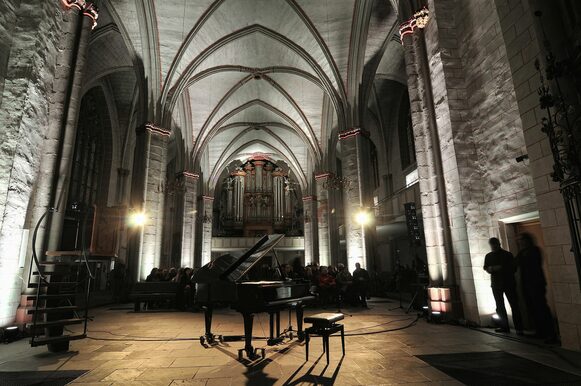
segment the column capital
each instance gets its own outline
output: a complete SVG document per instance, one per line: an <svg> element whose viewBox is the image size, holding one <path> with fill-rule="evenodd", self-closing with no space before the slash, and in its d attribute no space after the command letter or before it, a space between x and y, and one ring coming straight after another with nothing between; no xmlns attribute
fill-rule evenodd
<svg viewBox="0 0 581 386"><path fill-rule="evenodd" d="M78 10L85 16L91 19L93 23L91 28L94 29L97 25L97 20L99 16L98 13L98 9L92 2L85 0L60 0L65 8L71 9L73 8Z"/></svg>
<svg viewBox="0 0 581 386"><path fill-rule="evenodd" d="M430 18L429 11L426 6L414 13L412 17L400 25L399 31L400 35L400 39L402 46L404 43L404 37L413 34L416 29L424 29L426 26Z"/></svg>
<svg viewBox="0 0 581 386"><path fill-rule="evenodd" d="M361 128L360 128L354 127L356 128L351 128L340 132L338 136L339 136L339 140L343 140L360 135L364 136L365 137L369 137L369 132Z"/></svg>
<svg viewBox="0 0 581 386"><path fill-rule="evenodd" d="M199 179L199 174L189 171L185 170L176 174L178 175L176 176L187 178L185 179L190 179L195 180Z"/></svg>
<svg viewBox="0 0 581 386"><path fill-rule="evenodd" d="M152 123L145 123L145 124L136 128L136 132L137 134L141 134L147 132L161 136L168 137L171 135L171 131L162 128Z"/></svg>
<svg viewBox="0 0 581 386"><path fill-rule="evenodd" d="M315 180L318 181L324 181L334 177L335 176L334 173L330 172L321 172L316 174L315 175Z"/></svg>

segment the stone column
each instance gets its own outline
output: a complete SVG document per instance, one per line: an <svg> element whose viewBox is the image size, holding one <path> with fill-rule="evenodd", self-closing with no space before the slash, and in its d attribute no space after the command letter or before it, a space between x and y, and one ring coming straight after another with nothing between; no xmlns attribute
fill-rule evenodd
<svg viewBox="0 0 581 386"><path fill-rule="evenodd" d="M212 239L213 205L214 199L213 197L204 195L202 198L203 200L203 209L201 213L202 233L201 263L202 266L210 262L211 261Z"/></svg>
<svg viewBox="0 0 581 386"><path fill-rule="evenodd" d="M443 177L442 164L436 119L434 110L429 69L423 34L420 32L403 36L404 53L410 99L410 106L414 132L421 197L422 210L430 284L434 286L451 286L454 282L454 275L448 223L446 189Z"/></svg>
<svg viewBox="0 0 581 386"><path fill-rule="evenodd" d="M332 173L325 172L315 175L317 194L317 209L318 231L319 261L320 265L328 266L328 265L336 263L331 256L329 226L329 192L326 184L329 178L332 178Z"/></svg>
<svg viewBox="0 0 581 386"><path fill-rule="evenodd" d="M303 197L303 206L304 228L305 263L305 265L315 262L318 262L318 250L317 213L316 204L317 206L317 197L311 195Z"/></svg>
<svg viewBox="0 0 581 386"><path fill-rule="evenodd" d="M181 267L194 267L195 238L197 195L199 175L195 173L187 171L184 171L180 174L184 184L182 233L181 256Z"/></svg>
<svg viewBox="0 0 581 386"><path fill-rule="evenodd" d="M43 2L34 5L16 1L11 18L13 38L8 51L3 51L6 55L6 72L0 107L0 192L0 287L3 299L0 303L0 326L13 323L21 289L26 289L28 274L30 265L32 228L58 194L53 191L62 188L65 178L53 182L58 173L68 170L66 162L56 165L54 161L58 159L68 159L67 147L74 141L74 131L78 109L78 98L85 59L90 25L79 12L59 12L57 3ZM44 244L45 232L41 232L39 246ZM56 156L60 147L62 156Z"/></svg>
<svg viewBox="0 0 581 386"><path fill-rule="evenodd" d="M343 177L349 182L344 186L345 210L345 223L347 250L347 259L349 271L353 272L356 263L360 263L363 267L368 269L373 267L373 234L372 223L373 211L371 210L372 200L369 187L369 175L370 167L368 133L359 128L354 128L340 133L339 138L343 155L342 164ZM362 211L368 214L370 224L361 224L358 220L358 216Z"/></svg>
<svg viewBox="0 0 581 386"><path fill-rule="evenodd" d="M153 267L159 267L161 255L164 215L163 211L164 205L164 186L167 163L167 145L170 132L149 123L137 129L136 147L133 171L132 198L132 210L144 213L146 221L142 228L135 231L136 240L130 264L131 272L137 280L145 280Z"/></svg>
<svg viewBox="0 0 581 386"><path fill-rule="evenodd" d="M456 161L454 140L459 138L468 139L465 133L452 133L450 122L449 100L441 95L450 93L445 92L436 98L434 94L434 86L445 82L440 54L428 56L424 30L412 30L402 34L402 40L407 73L411 115L415 140L423 219L430 284L428 295L431 309L445 313L446 317L462 315L463 310L455 277L454 258L449 212L449 200L456 201L458 195L462 196L458 173L444 170L442 152L446 153L446 163L448 169L452 169ZM463 271L468 274L464 278L463 294L467 307L465 315L474 320L478 319L477 300L474 293L474 274L464 267ZM458 251L467 251L471 248L466 242L468 236L463 225L455 230L458 243ZM468 214L456 209L457 224L466 221ZM464 181L464 183L477 185L481 180ZM473 157L474 150L470 149L464 157ZM433 30L434 36L443 36ZM480 263L477 272L482 272ZM463 106L459 111L465 112ZM454 74L458 71L454 66Z"/></svg>

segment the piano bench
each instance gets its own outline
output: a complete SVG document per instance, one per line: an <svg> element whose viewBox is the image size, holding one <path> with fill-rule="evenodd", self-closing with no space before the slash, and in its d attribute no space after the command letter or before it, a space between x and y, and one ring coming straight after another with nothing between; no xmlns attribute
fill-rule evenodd
<svg viewBox="0 0 581 386"><path fill-rule="evenodd" d="M329 336L340 331L341 335L342 351L343 357L345 354L344 325L335 322L345 319L343 313L320 313L303 319L305 323L310 323L313 325L305 329L306 359L308 362L309 352L309 344L311 335L321 336L323 340L323 351L326 355L327 365L329 362L329 354L330 350L329 343Z"/></svg>

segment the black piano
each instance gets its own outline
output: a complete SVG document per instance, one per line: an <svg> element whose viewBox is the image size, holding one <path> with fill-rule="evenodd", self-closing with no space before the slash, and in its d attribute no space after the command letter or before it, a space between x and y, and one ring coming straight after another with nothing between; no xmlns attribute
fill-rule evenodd
<svg viewBox="0 0 581 386"><path fill-rule="evenodd" d="M255 313L266 312L270 314L270 336L268 340L269 345L277 344L282 338L280 332L280 311L287 309L295 309L297 324L297 333L299 340L303 339L302 323L304 305L316 298L310 292L310 283L306 281L292 280L285 278L274 249L276 245L285 236L279 233L262 237L254 246L244 253L238 256L227 254L221 256L199 269L193 276L192 280L196 285L196 291L195 302L204 309L205 321L205 335L199 338L203 345L215 343L218 336L212 334L211 329L213 308L218 305L229 305L243 315L245 348L239 351L239 359L245 351L248 358L253 359L257 357L256 352L252 345L253 317ZM272 250L271 265L261 263L267 263L267 256ZM261 354L264 358L264 349Z"/></svg>

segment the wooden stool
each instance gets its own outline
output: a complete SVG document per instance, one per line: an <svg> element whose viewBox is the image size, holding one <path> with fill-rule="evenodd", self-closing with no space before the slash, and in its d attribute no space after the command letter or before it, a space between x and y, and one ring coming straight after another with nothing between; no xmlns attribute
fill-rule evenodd
<svg viewBox="0 0 581 386"><path fill-rule="evenodd" d="M323 339L323 350L326 354L327 364L329 363L329 336L337 332L341 333L342 350L343 356L345 355L344 326L335 322L345 319L343 313L320 313L304 318L304 323L310 323L313 325L305 329L306 351L306 359L308 362L310 335L320 335Z"/></svg>

